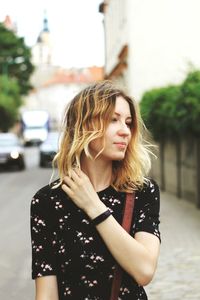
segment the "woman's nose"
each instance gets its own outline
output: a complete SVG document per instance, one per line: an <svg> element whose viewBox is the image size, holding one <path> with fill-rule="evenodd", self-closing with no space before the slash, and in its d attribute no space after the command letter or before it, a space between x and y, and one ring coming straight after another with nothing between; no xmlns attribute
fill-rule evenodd
<svg viewBox="0 0 200 300"><path fill-rule="evenodd" d="M123 135L126 136L130 135L130 128L126 125L128 124L121 124L119 131L118 130L119 135Z"/></svg>

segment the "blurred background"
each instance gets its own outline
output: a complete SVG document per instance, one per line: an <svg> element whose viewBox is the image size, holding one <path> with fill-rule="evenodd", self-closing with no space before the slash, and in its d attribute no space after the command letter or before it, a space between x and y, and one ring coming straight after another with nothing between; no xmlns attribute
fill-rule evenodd
<svg viewBox="0 0 200 300"><path fill-rule="evenodd" d="M38 189L49 182L52 172L51 161L58 150L59 131L65 106L77 92L92 82L104 79L114 80L124 88L139 104L144 121L152 136L153 143L157 146L156 151L157 159L153 159L151 175L159 184L161 189L161 226L163 237L158 271L151 285L147 288L150 300L200 299L199 277L200 271L200 209L200 45L199 36L200 20L199 16L200 0L66 0L34 2L8 0L1 5L0 16L0 195L0 231L1 235L0 254L0 299L9 300L34 299L34 283L31 279L31 248L29 224L29 211L31 198Z"/></svg>

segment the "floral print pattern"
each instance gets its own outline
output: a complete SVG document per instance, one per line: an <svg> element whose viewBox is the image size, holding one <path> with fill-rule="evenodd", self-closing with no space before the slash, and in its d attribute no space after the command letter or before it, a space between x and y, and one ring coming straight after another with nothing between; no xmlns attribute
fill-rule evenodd
<svg viewBox="0 0 200 300"><path fill-rule="evenodd" d="M97 231L90 223L88 216L74 204L60 188L53 189L48 185L38 191L34 196L31 202L31 228L32 250L32 279L43 276L52 275L57 275L59 295L60 300L72 299L75 300L105 300L109 299L115 265L115 261ZM145 185L143 189L136 191L135 196L135 207L132 221L131 234L134 237L135 232L145 231L155 235L160 239L159 224L159 210L160 206L159 191L157 184L153 181L149 179L149 183ZM99 197L112 212L117 221L121 224L124 203L126 195L122 192L117 192L111 186L102 191L98 192ZM146 300L147 298L144 288L140 286L126 273L124 273L120 290L119 300Z"/></svg>

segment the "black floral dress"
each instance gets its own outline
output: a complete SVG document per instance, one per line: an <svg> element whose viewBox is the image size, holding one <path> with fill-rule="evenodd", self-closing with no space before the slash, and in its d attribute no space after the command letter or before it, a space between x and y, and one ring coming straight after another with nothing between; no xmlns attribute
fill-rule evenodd
<svg viewBox="0 0 200 300"><path fill-rule="evenodd" d="M38 191L33 198L31 204L31 227L32 249L32 278L49 275L56 275L58 284L59 298L61 300L71 299L76 300L107 300L109 299L115 265L115 261L95 228L90 223L88 216L71 201L61 188L53 189L48 185ZM159 210L160 206L159 189L156 183L152 180L142 189L137 191L135 195L135 208L132 221L131 234L134 237L135 232L145 231L157 236L160 240L159 223ZM115 191L111 186L97 193L103 203L111 209L116 220L121 224L123 208L125 199L125 193ZM146 300L147 297L143 287L139 285L124 271L120 291L119 300Z"/></svg>

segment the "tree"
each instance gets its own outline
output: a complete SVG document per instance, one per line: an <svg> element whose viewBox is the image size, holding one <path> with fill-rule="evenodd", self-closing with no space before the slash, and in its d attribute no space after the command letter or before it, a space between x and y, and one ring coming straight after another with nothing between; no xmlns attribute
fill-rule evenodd
<svg viewBox="0 0 200 300"><path fill-rule="evenodd" d="M30 76L34 69L34 67L31 62L31 52L30 48L25 45L23 38L19 37L12 31L5 28L3 24L0 23L0 74L16 79L19 85L20 89L20 94L23 95L27 94L30 89L32 88L29 82Z"/></svg>
<svg viewBox="0 0 200 300"><path fill-rule="evenodd" d="M7 76L3 75L5 76L0 76L0 129L3 131L8 131L10 127L14 124L18 117L18 109L22 103L22 99L20 94L19 87L18 83L16 79L9 79Z"/></svg>
<svg viewBox="0 0 200 300"><path fill-rule="evenodd" d="M8 131L17 119L18 115L18 109L22 103L21 96L27 94L32 87L31 86L29 80L30 76L34 69L34 67L31 62L31 51L25 44L23 38L17 37L13 31L6 29L0 22L0 130L4 131Z"/></svg>

